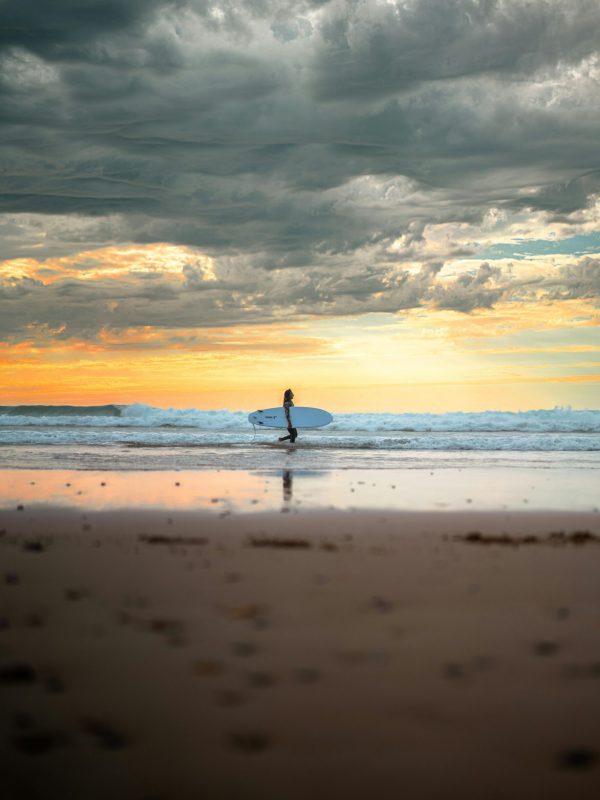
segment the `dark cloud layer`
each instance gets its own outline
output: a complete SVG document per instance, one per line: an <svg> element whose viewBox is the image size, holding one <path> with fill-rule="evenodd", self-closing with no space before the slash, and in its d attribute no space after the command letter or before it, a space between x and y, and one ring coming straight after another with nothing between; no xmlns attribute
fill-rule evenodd
<svg viewBox="0 0 600 800"><path fill-rule="evenodd" d="M256 275L285 268L295 273L288 286L278 277L259 310L231 314L232 319L269 316L269 304L320 313L352 313L362 308L401 309L423 301L465 312L490 305L502 298L501 280L489 265L448 285L432 286L440 255L425 259L421 280L402 270L402 260L418 252L426 226L452 222L477 225L491 209L509 214L535 210L567 226L577 224L600 192L598 84L600 39L600 7L595 0L406 0L395 4L371 1L212 0L6 0L0 3L0 257L57 255L119 242L168 242L196 247L225 264L235 263L240 292L256 296ZM187 319L181 295L170 297L171 284L159 281L136 296L128 285L95 287L98 321L106 313L102 303L121 291L139 324L162 324L152 305L160 295L175 316ZM69 301L68 290L8 284L3 292L29 292L33 306ZM207 304L197 324L227 323L227 310ZM191 272L185 276L187 291L202 292ZM95 316L91 309L84 315L93 330ZM388 266L396 260L398 268L392 280ZM448 256L462 252L449 243ZM567 291L578 292L574 276ZM402 236L403 247L389 248Z"/></svg>
<svg viewBox="0 0 600 800"><path fill-rule="evenodd" d="M166 3L162 0L57 0L51 3L40 0L4 0L0 5L0 48L21 47L51 61L90 59L93 55L93 45L99 38L117 35L121 32L128 32L132 35L144 36L144 24L162 9L184 5L176 0Z"/></svg>
<svg viewBox="0 0 600 800"><path fill-rule="evenodd" d="M315 84L320 95L332 99L347 95L393 95L425 81L435 81L485 75L527 78L540 69L568 63L576 64L597 51L600 10L595 0L579 2L506 2L502 0L410 0L404 3L353 2L333 5L323 24L323 44L319 49L315 72Z"/></svg>
<svg viewBox="0 0 600 800"><path fill-rule="evenodd" d="M415 272L394 268L385 271L372 267L341 270L279 270L271 272L256 268L232 269L221 278L207 279L201 263L185 264L180 273L163 274L160 270L133 273L126 277L89 280L66 278L47 283L27 277L0 279L0 340L38 342L75 339L97 341L103 331L115 333L146 326L165 330L265 323L316 316L327 317L424 308L449 310L466 314L482 309L492 309L498 302L523 299L547 301L597 298L600 294L600 260L589 258L558 269L552 277L517 281L485 261L474 270L451 278L440 276L441 264L432 263Z"/></svg>

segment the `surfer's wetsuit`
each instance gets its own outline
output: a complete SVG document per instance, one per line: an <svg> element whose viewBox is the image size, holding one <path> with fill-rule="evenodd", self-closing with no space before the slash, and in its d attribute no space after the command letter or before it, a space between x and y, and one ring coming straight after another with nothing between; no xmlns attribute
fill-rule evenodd
<svg viewBox="0 0 600 800"><path fill-rule="evenodd" d="M297 429L291 426L291 423L289 413L289 409L294 405L292 400L284 399L283 406L285 410L285 414L288 421L288 435L283 437L279 437L279 441L284 441L289 440L292 445L298 436Z"/></svg>

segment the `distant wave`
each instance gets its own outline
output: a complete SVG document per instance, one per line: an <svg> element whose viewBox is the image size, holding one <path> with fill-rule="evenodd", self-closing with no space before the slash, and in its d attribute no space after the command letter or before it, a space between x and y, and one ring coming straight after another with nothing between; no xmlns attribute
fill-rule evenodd
<svg viewBox="0 0 600 800"><path fill-rule="evenodd" d="M600 410L574 410L570 408L556 408L548 410L536 410L516 412L489 411L479 412L451 412L438 414L424 413L414 413L392 414L388 413L370 414L337 414L328 429L342 431L346 430L407 433L426 432L526 432L534 433L587 432L600 432Z"/></svg>
<svg viewBox="0 0 600 800"><path fill-rule="evenodd" d="M558 407L551 409L511 412L502 411L431 413L351 413L335 414L333 423L323 430L327 436L333 434L369 433L392 436L399 434L432 433L600 433L600 410L574 410L569 407ZM98 406L66 406L28 405L0 407L0 441L8 428L35 429L54 427L108 429L186 429L201 432L229 432L246 433L251 430L247 419L248 411L184 409L165 409L143 404L121 405L110 404Z"/></svg>
<svg viewBox="0 0 600 800"><path fill-rule="evenodd" d="M58 406L44 405L34 405L0 406L0 428L4 423L1 417L18 417L24 419L38 420L37 424L42 424L38 421L44 418L67 417L71 419L76 418L101 417L120 417L123 406L109 404L100 406L76 406L62 405ZM36 422L29 423L36 424Z"/></svg>

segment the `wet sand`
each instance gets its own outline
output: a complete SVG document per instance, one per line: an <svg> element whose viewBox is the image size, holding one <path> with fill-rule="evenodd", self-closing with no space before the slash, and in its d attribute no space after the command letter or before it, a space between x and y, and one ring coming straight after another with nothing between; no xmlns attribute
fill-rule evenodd
<svg viewBox="0 0 600 800"><path fill-rule="evenodd" d="M0 730L3 797L21 798L183 798L399 798L574 799L598 797L600 783L600 515L591 513L411 512L314 511L238 513L149 509L99 511L28 504L0 512Z"/></svg>

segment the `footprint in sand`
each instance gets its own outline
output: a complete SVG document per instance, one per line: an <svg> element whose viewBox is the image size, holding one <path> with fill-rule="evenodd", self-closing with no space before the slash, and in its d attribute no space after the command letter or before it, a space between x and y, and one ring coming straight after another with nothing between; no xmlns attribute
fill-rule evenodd
<svg viewBox="0 0 600 800"><path fill-rule="evenodd" d="M51 694L62 694L66 689L65 683L60 677L55 674L48 674L44 679L44 686L47 692Z"/></svg>
<svg viewBox="0 0 600 800"><path fill-rule="evenodd" d="M203 677L212 677L220 675L226 670L222 662L207 659L205 660L199 660L193 663L193 668L194 674Z"/></svg>
<svg viewBox="0 0 600 800"><path fill-rule="evenodd" d="M37 730L33 730L20 733L16 733L12 738L12 746L16 749L28 755L38 755L47 753L59 747L65 746L70 742L68 737L63 731Z"/></svg>
<svg viewBox="0 0 600 800"><path fill-rule="evenodd" d="M558 764L559 768L567 770L577 770L575 771L586 770L595 767L600 761L599 755L596 751L583 747L577 747L566 750L558 756Z"/></svg>
<svg viewBox="0 0 600 800"><path fill-rule="evenodd" d="M311 668L297 668L294 673L294 677L297 682L304 685L308 685L316 683L319 680L320 676L319 672L315 669Z"/></svg>
<svg viewBox="0 0 600 800"><path fill-rule="evenodd" d="M394 604L390 601L385 598L376 595L371 598L369 605L370 608L378 613L383 614L389 613L394 609Z"/></svg>
<svg viewBox="0 0 600 800"><path fill-rule="evenodd" d="M22 685L34 683L37 679L36 673L31 666L25 663L14 663L0 667L0 684L5 684Z"/></svg>
<svg viewBox="0 0 600 800"><path fill-rule="evenodd" d="M127 738L120 732L110 724L96 718L85 718L81 720L81 727L84 732L94 738L96 742L102 749L111 750L117 750L125 748L129 743Z"/></svg>
<svg viewBox="0 0 600 800"><path fill-rule="evenodd" d="M39 553L44 552L46 548L44 544L41 541L35 540L24 541L22 548L25 552Z"/></svg>
<svg viewBox="0 0 600 800"><path fill-rule="evenodd" d="M466 679L466 671L464 665L457 663L451 662L453 663L448 663L443 666L443 677L449 680L457 681Z"/></svg>
<svg viewBox="0 0 600 800"><path fill-rule="evenodd" d="M64 593L65 600L73 602L81 600L89 597L89 591L85 589L73 588L67 588Z"/></svg>
<svg viewBox="0 0 600 800"><path fill-rule="evenodd" d="M563 677L570 679L600 679L600 662L595 662L590 664L573 664L566 666L563 672Z"/></svg>
<svg viewBox="0 0 600 800"><path fill-rule="evenodd" d="M236 642L232 644L232 649L233 655L240 657L249 657L255 655L259 651L259 647L253 643L249 642Z"/></svg>
<svg viewBox="0 0 600 800"><path fill-rule="evenodd" d="M270 740L265 734L258 732L238 732L230 735L230 743L233 748L238 751L251 754L255 753L259 753L267 749L270 745Z"/></svg>
<svg viewBox="0 0 600 800"><path fill-rule="evenodd" d="M216 698L218 705L225 707L232 708L242 705L246 699L242 693L236 690L225 689L218 692Z"/></svg>
<svg viewBox="0 0 600 800"><path fill-rule="evenodd" d="M549 657L555 655L559 650L559 646L556 642L550 641L540 641L535 643L533 648L535 656L544 657Z"/></svg>
<svg viewBox="0 0 600 800"><path fill-rule="evenodd" d="M268 673L262 672L253 672L248 675L248 680L249 684L252 688L263 689L270 688L276 684L276 680L274 676Z"/></svg>

